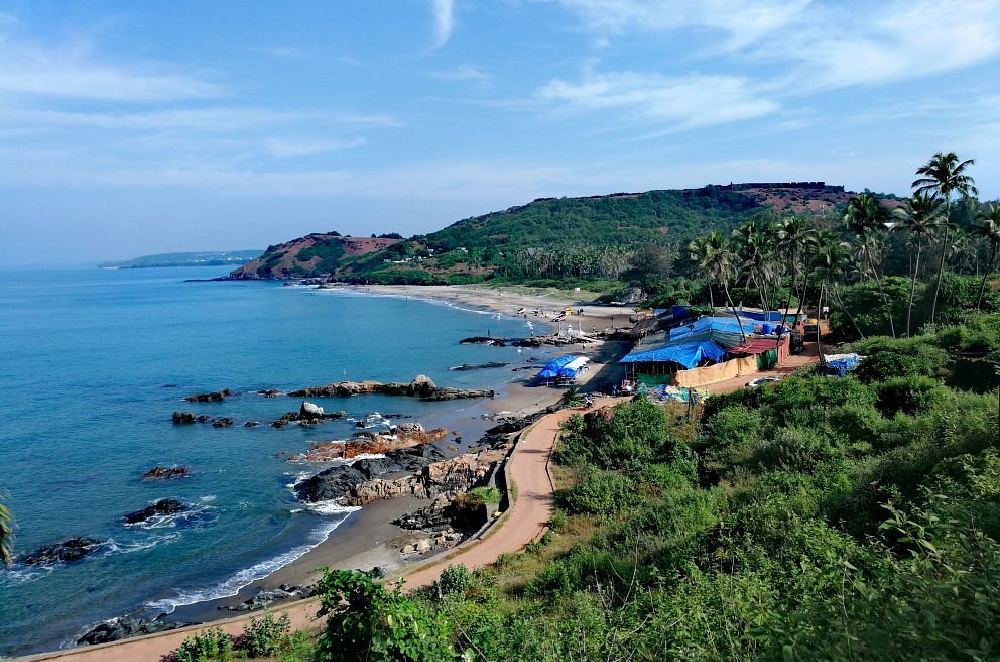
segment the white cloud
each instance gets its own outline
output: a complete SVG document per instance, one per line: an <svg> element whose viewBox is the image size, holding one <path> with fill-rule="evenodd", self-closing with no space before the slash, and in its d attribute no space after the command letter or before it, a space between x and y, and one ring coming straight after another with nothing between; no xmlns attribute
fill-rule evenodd
<svg viewBox="0 0 1000 662"><path fill-rule="evenodd" d="M50 97L139 102L208 98L222 96L225 92L220 86L196 77L151 64L126 66L102 63L94 57L89 44L54 45L50 44L41 45L14 40L7 35L0 34L0 97L9 96Z"/></svg>
<svg viewBox="0 0 1000 662"><path fill-rule="evenodd" d="M491 77L479 67L468 65L463 65L449 69L435 71L428 74L433 78L449 81L462 81L471 82L479 84L485 84L490 81Z"/></svg>
<svg viewBox="0 0 1000 662"><path fill-rule="evenodd" d="M749 80L739 76L707 75L693 75L673 77L630 72L616 73L588 73L577 83L555 79L536 91L536 98L543 102L560 103L579 110L621 110L626 117L638 117L682 127L704 126L757 117L775 112L780 105L755 93Z"/></svg>
<svg viewBox="0 0 1000 662"><path fill-rule="evenodd" d="M360 137L347 140L338 141L310 140L268 139L265 143L266 147L271 154L278 158L308 156L350 149L362 146L366 143L365 139Z"/></svg>
<svg viewBox="0 0 1000 662"><path fill-rule="evenodd" d="M445 45L449 40L455 28L454 7L454 0L430 0L433 23L433 29L434 35L433 48L439 48Z"/></svg>

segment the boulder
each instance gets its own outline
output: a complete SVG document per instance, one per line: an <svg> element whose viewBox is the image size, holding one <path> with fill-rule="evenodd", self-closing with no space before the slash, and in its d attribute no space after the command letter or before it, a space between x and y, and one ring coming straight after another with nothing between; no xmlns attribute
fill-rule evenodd
<svg viewBox="0 0 1000 662"><path fill-rule="evenodd" d="M96 626L80 637L77 641L77 645L96 645L140 635L169 630L195 624L187 622L170 622L159 619L147 620L126 615L109 620Z"/></svg>
<svg viewBox="0 0 1000 662"><path fill-rule="evenodd" d="M257 391L257 394L265 398L274 398L285 395L285 392L278 389L263 389Z"/></svg>
<svg viewBox="0 0 1000 662"><path fill-rule="evenodd" d="M192 412L180 411L175 411L172 415L172 423L175 425L185 425L197 423L196 415Z"/></svg>
<svg viewBox="0 0 1000 662"><path fill-rule="evenodd" d="M222 428L233 427L234 423L233 419L226 417L222 417L212 420L212 426L216 428Z"/></svg>
<svg viewBox="0 0 1000 662"><path fill-rule="evenodd" d="M147 480L173 478L186 476L190 474L190 469L186 466L163 467L159 466L155 466L143 474L142 479Z"/></svg>
<svg viewBox="0 0 1000 662"><path fill-rule="evenodd" d="M493 398L494 391L487 389L462 389L451 387L438 387L428 376L420 374L409 382L382 383L377 381L367 380L361 382L345 381L319 386L307 387L289 392L291 397L348 397L356 395L376 393L404 397L413 397L430 401L472 398Z"/></svg>
<svg viewBox="0 0 1000 662"><path fill-rule="evenodd" d="M257 421L247 421L244 425L245 428L255 428L260 426L261 424Z"/></svg>
<svg viewBox="0 0 1000 662"><path fill-rule="evenodd" d="M235 605L229 605L219 606L217 609L231 611L251 611L265 608L275 603L283 600L303 598L313 595L315 591L313 587L306 587L283 584L273 589L262 589L250 598Z"/></svg>
<svg viewBox="0 0 1000 662"><path fill-rule="evenodd" d="M81 537L73 538L57 543L41 547L33 552L23 556L20 560L24 565L46 565L59 562L70 563L81 560L104 543L93 538Z"/></svg>
<svg viewBox="0 0 1000 662"><path fill-rule="evenodd" d="M300 406L299 416L302 418L319 418L323 417L325 413L323 408L313 403L303 401Z"/></svg>
<svg viewBox="0 0 1000 662"><path fill-rule="evenodd" d="M143 508L129 513L123 517L123 524L136 524L145 522L152 517L162 515L174 514L186 510L185 503L173 498L164 498L157 500Z"/></svg>
<svg viewBox="0 0 1000 662"><path fill-rule="evenodd" d="M230 389L226 388L222 390L192 395L185 397L184 400L188 402L211 403L216 403L224 401L228 397L232 395Z"/></svg>

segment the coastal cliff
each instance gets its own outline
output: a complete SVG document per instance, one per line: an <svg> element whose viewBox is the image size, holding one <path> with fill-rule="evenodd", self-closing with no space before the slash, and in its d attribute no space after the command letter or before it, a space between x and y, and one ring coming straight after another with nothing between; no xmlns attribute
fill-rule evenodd
<svg viewBox="0 0 1000 662"><path fill-rule="evenodd" d="M321 276L334 272L344 259L363 255L384 249L398 242L399 238L391 236L375 237L361 237L343 236L336 232L324 233L313 233L281 244L269 246L261 255L245 263L227 277L231 280L253 280L286 279Z"/></svg>

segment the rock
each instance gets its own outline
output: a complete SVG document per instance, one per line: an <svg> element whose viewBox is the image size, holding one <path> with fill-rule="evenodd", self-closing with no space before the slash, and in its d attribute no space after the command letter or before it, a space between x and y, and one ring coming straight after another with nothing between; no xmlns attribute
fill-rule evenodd
<svg viewBox="0 0 1000 662"><path fill-rule="evenodd" d="M263 389L257 391L257 394L265 398L274 398L286 395L285 392L278 389Z"/></svg>
<svg viewBox="0 0 1000 662"><path fill-rule="evenodd" d="M302 418L319 418L323 417L325 412L323 408L313 403L303 401L300 406L299 416Z"/></svg>
<svg viewBox="0 0 1000 662"><path fill-rule="evenodd" d="M231 396L232 392L227 388L218 391L208 392L185 397L184 400L188 402L213 403L223 402L226 398Z"/></svg>
<svg viewBox="0 0 1000 662"><path fill-rule="evenodd" d="M21 562L25 565L46 565L57 562L72 563L80 560L102 545L102 542L92 538L80 537L41 547L35 551L22 557Z"/></svg>
<svg viewBox="0 0 1000 662"><path fill-rule="evenodd" d="M482 369L498 368L507 366L510 362L501 362L491 361L479 364L463 364L451 367L450 370L455 371L464 371Z"/></svg>
<svg viewBox="0 0 1000 662"><path fill-rule="evenodd" d="M415 552L420 553L425 553L431 550L432 545L429 539L421 539L415 543Z"/></svg>
<svg viewBox="0 0 1000 662"><path fill-rule="evenodd" d="M217 607L221 610L236 611L251 611L265 608L278 601L302 598L313 595L315 591L314 587L306 587L283 584L274 589L263 589L247 600L235 605L228 605Z"/></svg>
<svg viewBox="0 0 1000 662"><path fill-rule="evenodd" d="M274 428L284 428L290 423L296 423L300 425L317 425L327 420L333 420L347 417L347 412L341 411L330 413L310 413L304 412L301 406L299 412L289 412L285 414L279 419L271 424ZM303 403L303 405L309 405L323 412L323 408L309 403Z"/></svg>
<svg viewBox="0 0 1000 662"><path fill-rule="evenodd" d="M447 437L448 431L442 427L427 432L418 423L409 423L392 428L385 433L363 432L345 442L335 441L313 444L308 452L289 457L289 462L326 462L338 459L351 459L363 454L383 454L423 444L429 444Z"/></svg>
<svg viewBox="0 0 1000 662"><path fill-rule="evenodd" d="M195 624L187 622L168 622L160 619L148 620L125 615L112 619L98 625L86 633L77 640L77 645L96 645L135 636L169 630Z"/></svg>
<svg viewBox="0 0 1000 662"><path fill-rule="evenodd" d="M143 474L142 478L145 480L172 478L181 477L189 475L190 469L186 466L163 467L159 466L155 466Z"/></svg>
<svg viewBox="0 0 1000 662"><path fill-rule="evenodd" d="M150 518L155 516L172 514L184 511L186 507L184 503L174 498L163 498L156 501L139 510L128 513L123 518L124 524L136 524L144 522Z"/></svg>
<svg viewBox="0 0 1000 662"><path fill-rule="evenodd" d="M261 424L257 421L247 421L244 425L245 428L255 428L260 426Z"/></svg>
<svg viewBox="0 0 1000 662"><path fill-rule="evenodd" d="M212 420L212 426L216 428L223 428L230 427L234 425L233 419L226 417L222 417Z"/></svg>
<svg viewBox="0 0 1000 662"><path fill-rule="evenodd" d="M293 397L349 397L354 395L375 393L403 397L412 397L432 401L472 398L492 398L495 391L488 389L463 389L451 387L438 387L428 376L420 374L410 382L406 383L399 382L385 383L369 380L360 382L346 381L320 386L308 387L293 391L288 394Z"/></svg>
<svg viewBox="0 0 1000 662"><path fill-rule="evenodd" d="M271 425L274 428L280 429L288 426L289 421L284 419L279 419L279 420L272 422Z"/></svg>
<svg viewBox="0 0 1000 662"><path fill-rule="evenodd" d="M175 425L182 425L193 424L197 422L196 416L193 412L179 411L175 411L172 415L172 423Z"/></svg>
<svg viewBox="0 0 1000 662"><path fill-rule="evenodd" d="M332 467L299 482L294 489L298 498L306 502L315 502L341 498L353 494L356 487L388 473L412 473L420 468L443 458L443 454L433 446L418 446L386 453L386 457L355 461L352 465L343 465ZM407 493L412 493L409 482L413 476L403 477L369 489L380 490L379 498L367 497L371 501Z"/></svg>

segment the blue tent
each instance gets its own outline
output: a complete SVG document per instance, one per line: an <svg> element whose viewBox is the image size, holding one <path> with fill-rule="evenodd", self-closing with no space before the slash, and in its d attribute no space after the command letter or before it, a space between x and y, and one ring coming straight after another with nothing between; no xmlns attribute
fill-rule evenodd
<svg viewBox="0 0 1000 662"><path fill-rule="evenodd" d="M660 347L627 354L618 362L625 363L654 362L675 362L689 369L697 366L703 360L708 359L719 361L725 357L726 351L712 339L705 339L692 342L674 343L668 343Z"/></svg>
<svg viewBox="0 0 1000 662"><path fill-rule="evenodd" d="M727 333L740 333L740 322L741 320L744 333L749 333L753 327L753 321L741 317L739 322L736 317L714 317L706 316L689 323L670 330L669 335L670 340L678 340L693 335L717 331Z"/></svg>
<svg viewBox="0 0 1000 662"><path fill-rule="evenodd" d="M536 376L540 379L554 379L558 376L558 372L559 371L547 368L543 368Z"/></svg>
<svg viewBox="0 0 1000 662"><path fill-rule="evenodd" d="M537 373L536 378L543 380L554 379L560 376L560 370L565 366L578 358L576 355L564 355L552 360L545 364L541 370Z"/></svg>

